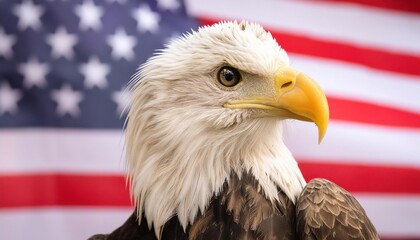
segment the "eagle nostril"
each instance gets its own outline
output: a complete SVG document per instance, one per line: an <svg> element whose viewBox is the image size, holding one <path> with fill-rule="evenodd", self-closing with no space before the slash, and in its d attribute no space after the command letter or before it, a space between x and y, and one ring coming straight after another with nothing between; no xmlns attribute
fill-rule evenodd
<svg viewBox="0 0 420 240"><path fill-rule="evenodd" d="M290 82L287 82L281 85L281 88L286 88L292 84L292 81L288 81Z"/></svg>

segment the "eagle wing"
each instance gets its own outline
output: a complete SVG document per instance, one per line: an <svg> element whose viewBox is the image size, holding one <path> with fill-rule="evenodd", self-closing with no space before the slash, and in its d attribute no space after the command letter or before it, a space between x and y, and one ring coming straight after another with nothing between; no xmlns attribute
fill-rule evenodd
<svg viewBox="0 0 420 240"><path fill-rule="evenodd" d="M339 239L353 239L368 240L379 239L378 233L362 207L354 197L347 191L335 184L325 179L314 179L310 181L301 194L296 204L297 226L297 233L300 239L310 240Z"/></svg>

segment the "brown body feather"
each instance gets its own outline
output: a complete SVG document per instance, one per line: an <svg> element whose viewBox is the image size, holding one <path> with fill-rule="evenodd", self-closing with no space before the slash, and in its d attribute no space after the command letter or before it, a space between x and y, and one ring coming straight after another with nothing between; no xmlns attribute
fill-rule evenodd
<svg viewBox="0 0 420 240"><path fill-rule="evenodd" d="M229 180L224 186L220 195L212 201L208 209L195 222L189 229L189 239L253 239L295 239L294 223L295 219L294 208L293 204L283 192L279 188L278 195L279 200L275 205L268 200L261 191L260 185L252 175L245 173L240 178L236 175L232 175Z"/></svg>
<svg viewBox="0 0 420 240"><path fill-rule="evenodd" d="M267 200L262 192L259 184L252 175L245 173L240 178L235 174L225 183L220 194L212 199L206 211L197 217L194 223L189 226L185 233L176 216L166 223L162 232L162 239L182 239L199 240L210 239L217 240L228 239L251 240L272 240L276 239L291 240L305 239L309 240L322 239L358 239L363 240L379 239L375 229L360 204L347 192L333 183L323 179L316 179L310 182L303 191L295 207L288 197L279 189L278 194L278 201L274 204ZM143 218L139 226L135 212L122 226L110 234L93 236L88 240L156 240L154 232L148 228L147 221Z"/></svg>

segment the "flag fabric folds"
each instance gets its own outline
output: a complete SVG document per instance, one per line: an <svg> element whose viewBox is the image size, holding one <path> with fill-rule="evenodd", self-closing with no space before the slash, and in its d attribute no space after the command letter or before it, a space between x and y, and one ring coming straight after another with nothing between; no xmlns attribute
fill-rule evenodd
<svg viewBox="0 0 420 240"><path fill-rule="evenodd" d="M316 80L326 92L330 107L331 118L329 128L322 144L318 146L316 129L307 123L288 122L285 133L285 141L298 161L306 180L321 177L334 181L356 195L384 239L420 239L420 96L420 4L414 1L372 1L356 0L322 1L308 0L290 1L266 0L262 1L180 0L137 1L123 0L26 0L10 1L0 0L0 239L84 239L95 233L111 231L123 223L133 209L124 179L123 128L128 93L124 89L139 65L165 44L184 33L221 20L248 20L262 24L288 53L293 67L300 69Z"/></svg>

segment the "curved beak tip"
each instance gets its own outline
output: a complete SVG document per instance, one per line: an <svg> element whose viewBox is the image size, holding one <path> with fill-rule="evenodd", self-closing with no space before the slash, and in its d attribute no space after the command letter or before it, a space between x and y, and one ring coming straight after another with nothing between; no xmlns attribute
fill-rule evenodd
<svg viewBox="0 0 420 240"><path fill-rule="evenodd" d="M318 129L318 143L319 145L322 141L326 133L328 127L329 119L329 107L325 97L325 101L323 103L323 107L318 116L319 118L315 120L314 121Z"/></svg>
<svg viewBox="0 0 420 240"><path fill-rule="evenodd" d="M318 128L318 143L319 145L322 141L326 133L326 129L328 128L324 127L317 126Z"/></svg>

